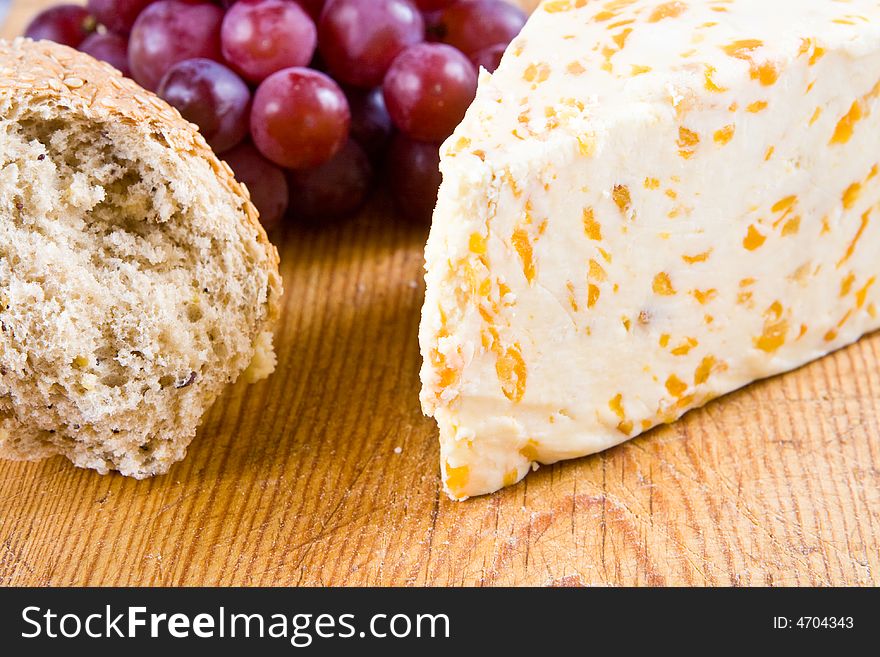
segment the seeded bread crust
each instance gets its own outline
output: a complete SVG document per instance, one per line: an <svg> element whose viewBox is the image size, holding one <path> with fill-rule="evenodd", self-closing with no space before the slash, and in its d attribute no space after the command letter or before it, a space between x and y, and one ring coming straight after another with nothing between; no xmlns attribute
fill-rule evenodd
<svg viewBox="0 0 880 657"><path fill-rule="evenodd" d="M277 250L268 240L246 188L235 180L232 170L215 156L201 135L170 106L108 65L67 47L46 41L0 41L0 346L0 458L34 460L61 453L79 466L142 478L166 472L171 464L183 458L203 415L226 386L243 374L249 382L269 375L276 366L271 336L279 317L282 288ZM70 152L72 143L79 144L83 155ZM31 240L40 248L25 251Z"/></svg>

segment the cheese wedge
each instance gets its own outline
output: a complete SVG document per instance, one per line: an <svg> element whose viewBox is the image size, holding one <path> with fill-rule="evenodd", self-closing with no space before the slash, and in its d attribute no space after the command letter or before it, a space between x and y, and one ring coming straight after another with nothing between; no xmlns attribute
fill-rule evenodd
<svg viewBox="0 0 880 657"><path fill-rule="evenodd" d="M540 5L493 75L482 74L475 103L442 151L443 182L426 251L427 291L420 333L424 411L439 422L444 488L454 500L487 493L521 480L534 466L601 451L755 380L799 367L878 328L880 295L880 2L865 0L692 0L688 2L549 0Z"/></svg>

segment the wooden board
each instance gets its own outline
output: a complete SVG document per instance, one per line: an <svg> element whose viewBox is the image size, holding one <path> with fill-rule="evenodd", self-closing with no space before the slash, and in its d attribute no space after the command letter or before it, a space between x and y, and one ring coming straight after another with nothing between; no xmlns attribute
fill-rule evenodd
<svg viewBox="0 0 880 657"><path fill-rule="evenodd" d="M318 230L292 227L279 236L287 292L279 337L280 365L273 379L254 387L236 387L214 407L185 461L163 477L143 482L78 470L60 457L34 464L0 462L0 583L10 585L714 585L880 584L880 337L876 336L794 373L752 386L604 454L542 469L511 489L464 503L451 503L439 491L435 425L419 413L417 332L422 295L422 248L427 230L395 219L381 199L355 221ZM17 2L18 19L40 3Z"/></svg>

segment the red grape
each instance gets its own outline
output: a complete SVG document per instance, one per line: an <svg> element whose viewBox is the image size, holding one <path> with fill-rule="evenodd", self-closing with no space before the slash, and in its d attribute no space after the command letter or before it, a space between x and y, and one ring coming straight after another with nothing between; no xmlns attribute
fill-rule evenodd
<svg viewBox="0 0 880 657"><path fill-rule="evenodd" d="M472 0L468 2L460 2L444 10L441 20L442 40L469 55L484 48L500 43L509 43L520 32L526 21L526 15L522 10L502 0Z"/></svg>
<svg viewBox="0 0 880 657"><path fill-rule="evenodd" d="M347 95L351 113L351 125L350 130L351 136L365 151L371 158L375 159L382 155L394 128L392 121L385 104L382 89L379 87L366 92L359 90L349 91Z"/></svg>
<svg viewBox="0 0 880 657"><path fill-rule="evenodd" d="M129 78L131 74L129 67L127 53L128 43L126 37L110 32L104 33L94 33L87 37L79 46L79 50L90 55L95 58L109 63Z"/></svg>
<svg viewBox="0 0 880 657"><path fill-rule="evenodd" d="M445 8L457 2L459 0L414 0L417 7L422 11L432 11Z"/></svg>
<svg viewBox="0 0 880 657"><path fill-rule="evenodd" d="M98 22L105 26L108 30L122 34L129 34L136 19L146 6L155 0L87 0L87 9L94 15Z"/></svg>
<svg viewBox="0 0 880 657"><path fill-rule="evenodd" d="M250 118L251 133L255 144L262 154L277 164L292 169L312 168L326 162L345 144L349 133L350 113L347 101L341 89L332 79L322 73L304 68L292 67L275 73L262 82L256 91Z"/></svg>
<svg viewBox="0 0 880 657"><path fill-rule="evenodd" d="M439 148L439 144L414 141L398 133L393 139L389 152L386 173L395 203L402 214L415 220L429 222L432 215L441 181Z"/></svg>
<svg viewBox="0 0 880 657"><path fill-rule="evenodd" d="M472 54L470 58L475 67L482 67L492 74L498 67L508 44L500 43L477 51Z"/></svg>
<svg viewBox="0 0 880 657"><path fill-rule="evenodd" d="M258 83L273 73L288 67L308 65L315 51L317 39L316 27L313 21L299 5L289 0L240 0L229 9L223 21L221 33L222 51L224 58L248 80Z"/></svg>
<svg viewBox="0 0 880 657"><path fill-rule="evenodd" d="M445 31L442 21L443 10L435 10L423 12L423 18L425 25L425 40L429 42L436 42L441 41Z"/></svg>
<svg viewBox="0 0 880 657"><path fill-rule="evenodd" d="M315 22L319 19L325 3L325 0L296 0L298 4L302 6Z"/></svg>
<svg viewBox="0 0 880 657"><path fill-rule="evenodd" d="M224 12L219 6L202 2L190 3L179 0L160 0L149 5L140 15L133 26L129 43L129 64L135 80L149 90L155 90L162 77L169 68L178 62L197 57L220 60L220 28Z"/></svg>
<svg viewBox="0 0 880 657"><path fill-rule="evenodd" d="M329 0L322 14L319 25L319 47L330 72L337 80L358 87L370 88L381 84L386 71L396 56L408 46L424 40L424 23L421 14L409 0Z"/></svg>
<svg viewBox="0 0 880 657"><path fill-rule="evenodd" d="M260 213L260 220L266 230L271 230L279 225L288 207L289 194L287 180L283 170L264 158L251 143L245 142L224 153L222 157L232 168L238 180L247 186L254 204Z"/></svg>
<svg viewBox="0 0 880 657"><path fill-rule="evenodd" d="M76 48L88 35L94 31L97 25L95 18L83 7L71 4L62 4L45 10L37 14L27 26L24 36L37 40L45 39Z"/></svg>
<svg viewBox="0 0 880 657"><path fill-rule="evenodd" d="M355 142L349 141L334 157L320 166L309 170L289 172L288 177L290 189L290 204L292 213L297 217L309 220L340 217L352 214L362 206L368 196L373 179L373 170L368 157Z"/></svg>
<svg viewBox="0 0 880 657"><path fill-rule="evenodd" d="M184 118L198 125L203 135L215 152L221 153L240 143L249 131L250 90L243 80L228 67L209 59L197 58L182 61L171 67L162 78L157 91L158 95L177 108Z"/></svg>
<svg viewBox="0 0 880 657"><path fill-rule="evenodd" d="M423 141L440 141L449 136L461 120L476 94L477 76L472 63L459 51L449 45L425 43L410 47L398 56L388 71L383 86L385 100L390 114L396 126L403 132L412 138Z"/></svg>

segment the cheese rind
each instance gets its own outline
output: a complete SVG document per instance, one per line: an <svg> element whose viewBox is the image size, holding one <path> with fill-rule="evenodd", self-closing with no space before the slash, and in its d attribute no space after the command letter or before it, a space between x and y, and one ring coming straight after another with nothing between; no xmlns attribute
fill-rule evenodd
<svg viewBox="0 0 880 657"><path fill-rule="evenodd" d="M533 466L603 450L755 380L795 368L879 328L880 246L880 1L704 0L687 2L547 0L538 8L493 75L482 74L475 103L441 152L443 181L426 252L427 290L421 328L423 408L439 422L444 487L454 500L490 492L520 480Z"/></svg>

